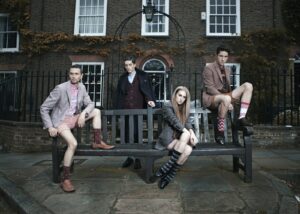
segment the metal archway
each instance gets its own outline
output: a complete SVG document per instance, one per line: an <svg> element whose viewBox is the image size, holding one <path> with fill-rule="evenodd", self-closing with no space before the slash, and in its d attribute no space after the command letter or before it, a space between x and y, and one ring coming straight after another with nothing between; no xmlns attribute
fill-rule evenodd
<svg viewBox="0 0 300 214"><path fill-rule="evenodd" d="M120 60L120 48L121 44L120 42L122 38L122 34L124 29L129 21L134 17L140 14L146 14L146 10L145 12L146 7L152 7L151 8L153 14L152 15L156 14L160 14L165 16L169 18L170 21L174 24L177 34L177 44L179 48L180 46L180 34L182 34L183 46L183 61L184 71L186 71L186 49L185 34L182 27L181 26L177 20L172 16L162 11L157 10L155 7L155 5L152 5L151 1L149 0L147 4L147 6L144 6L143 10L141 10L137 12L130 15L123 20L117 28L114 34L114 39L115 41L118 40L119 48L119 62ZM120 68L118 64L118 69Z"/></svg>

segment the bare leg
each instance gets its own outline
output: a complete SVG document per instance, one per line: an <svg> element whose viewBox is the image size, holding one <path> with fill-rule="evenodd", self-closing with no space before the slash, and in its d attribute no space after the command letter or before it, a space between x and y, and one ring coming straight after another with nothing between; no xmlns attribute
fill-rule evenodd
<svg viewBox="0 0 300 214"><path fill-rule="evenodd" d="M235 99L240 99L241 97L241 102L243 102L250 103L251 101L253 89L253 87L251 83L246 82L246 83L243 84L237 88L232 91L232 97Z"/></svg>
<svg viewBox="0 0 300 214"><path fill-rule="evenodd" d="M233 89L232 96L233 98L238 99L241 97L241 103L240 114L239 119L245 118L251 101L253 89L253 87L251 83L246 82L239 87L234 90ZM245 124L243 125L247 125L246 122L244 122ZM248 125L250 125L249 123Z"/></svg>
<svg viewBox="0 0 300 214"><path fill-rule="evenodd" d="M75 189L70 179L70 168L73 157L77 146L77 142L70 130L65 130L60 133L60 134L62 137L66 142L68 146L64 156L63 171L62 181L60 185L62 189L66 192L74 192L75 190Z"/></svg>
<svg viewBox="0 0 300 214"><path fill-rule="evenodd" d="M90 113L88 118L85 119L88 120L92 119L92 125L94 129L101 129L101 113L99 109L95 109Z"/></svg>
<svg viewBox="0 0 300 214"><path fill-rule="evenodd" d="M66 166L70 167L72 162L73 157L77 146L77 141L70 130L65 130L61 132L60 135L66 142L68 146L64 156L64 166Z"/></svg>

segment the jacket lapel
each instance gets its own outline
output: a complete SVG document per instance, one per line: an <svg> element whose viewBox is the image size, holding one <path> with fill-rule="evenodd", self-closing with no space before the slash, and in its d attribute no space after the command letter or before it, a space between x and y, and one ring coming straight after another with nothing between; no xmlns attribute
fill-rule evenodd
<svg viewBox="0 0 300 214"><path fill-rule="evenodd" d="M215 69L217 72L217 74L221 82L223 83L223 80L219 66L216 61L214 64Z"/></svg>

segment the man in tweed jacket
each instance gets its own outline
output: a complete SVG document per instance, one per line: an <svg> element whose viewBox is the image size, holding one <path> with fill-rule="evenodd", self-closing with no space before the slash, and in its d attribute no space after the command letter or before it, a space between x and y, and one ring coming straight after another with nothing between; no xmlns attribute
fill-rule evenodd
<svg viewBox="0 0 300 214"><path fill-rule="evenodd" d="M218 144L224 144L224 128L225 118L228 110L233 110L233 103L239 103L241 104L239 117L237 121L237 125L240 129L245 126L252 126L252 124L247 121L245 117L251 101L252 95L253 87L251 83L246 82L240 86L231 91L230 82L230 71L224 66L227 61L230 53L228 49L224 47L218 47L216 51L216 61L206 66L203 72L203 80L204 88L202 96L203 100L203 106L213 110L217 109L218 113L217 127L215 139Z"/></svg>

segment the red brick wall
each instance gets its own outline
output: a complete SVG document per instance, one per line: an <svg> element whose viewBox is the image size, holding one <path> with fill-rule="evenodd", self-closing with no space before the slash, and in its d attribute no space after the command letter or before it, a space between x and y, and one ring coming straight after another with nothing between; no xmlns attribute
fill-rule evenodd
<svg viewBox="0 0 300 214"><path fill-rule="evenodd" d="M0 120L0 145L2 145L3 150L15 152L36 152L51 151L51 138L49 138L47 131L42 129L42 123L30 123L18 122L6 121ZM253 144L254 147L289 147L300 146L300 127L269 126L259 125L254 127ZM86 134L84 130L82 130L82 140L84 143ZM90 135L87 143L93 142L92 135Z"/></svg>

